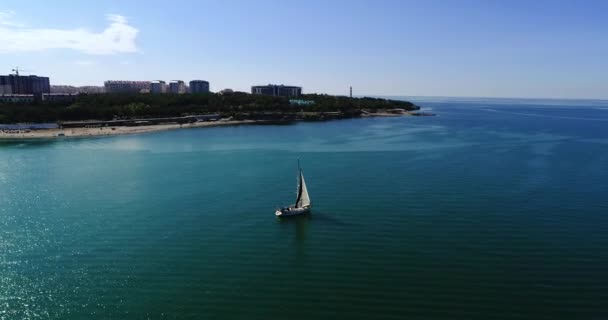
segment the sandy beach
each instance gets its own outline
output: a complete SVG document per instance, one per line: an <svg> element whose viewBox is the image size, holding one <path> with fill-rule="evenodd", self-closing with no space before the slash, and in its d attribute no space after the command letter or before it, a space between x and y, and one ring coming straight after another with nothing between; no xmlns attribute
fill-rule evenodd
<svg viewBox="0 0 608 320"><path fill-rule="evenodd" d="M34 130L15 132L6 132L0 131L0 139L27 139L50 138L80 137L95 136L104 136L143 133L179 129L207 127L230 125L252 124L260 122L255 120L243 120L237 121L233 120L225 121L220 120L211 122L199 122L184 124L165 124L142 126L119 126L95 128L74 128L56 129Z"/></svg>

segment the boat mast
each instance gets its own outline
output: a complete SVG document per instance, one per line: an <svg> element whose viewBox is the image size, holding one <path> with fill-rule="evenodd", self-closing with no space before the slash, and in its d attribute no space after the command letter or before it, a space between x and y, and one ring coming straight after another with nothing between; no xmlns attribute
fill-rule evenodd
<svg viewBox="0 0 608 320"><path fill-rule="evenodd" d="M299 159L298 160L298 171L297 180L298 184L297 185L297 197L295 205L296 209L300 200L302 192L302 188L301 177L302 176L301 171Z"/></svg>

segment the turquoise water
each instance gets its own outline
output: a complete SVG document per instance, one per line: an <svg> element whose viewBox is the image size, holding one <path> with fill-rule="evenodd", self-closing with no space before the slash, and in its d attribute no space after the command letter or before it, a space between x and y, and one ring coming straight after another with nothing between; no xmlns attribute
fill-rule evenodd
<svg viewBox="0 0 608 320"><path fill-rule="evenodd" d="M182 130L129 136L30 142L0 142L0 319L502 319L604 319L608 317L608 103L600 101L452 100L437 99L416 101L440 116L424 117L360 119L281 126L241 126ZM277 221L273 209L295 201L296 159L301 159L314 207L311 216Z"/></svg>

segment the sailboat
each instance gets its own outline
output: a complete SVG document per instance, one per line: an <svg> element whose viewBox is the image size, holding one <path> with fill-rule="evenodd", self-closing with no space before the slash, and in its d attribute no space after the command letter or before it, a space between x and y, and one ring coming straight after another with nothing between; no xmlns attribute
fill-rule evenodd
<svg viewBox="0 0 608 320"><path fill-rule="evenodd" d="M297 196L295 204L288 207L283 207L276 210L275 215L279 217L287 216L291 216L305 214L309 212L311 208L311 201L307 189L302 170L300 167L298 160L298 173Z"/></svg>

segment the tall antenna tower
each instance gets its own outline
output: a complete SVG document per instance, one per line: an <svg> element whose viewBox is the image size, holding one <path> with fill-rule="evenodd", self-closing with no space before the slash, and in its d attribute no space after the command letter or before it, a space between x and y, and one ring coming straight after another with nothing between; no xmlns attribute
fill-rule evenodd
<svg viewBox="0 0 608 320"><path fill-rule="evenodd" d="M350 98L352 98L352 86L350 86Z"/></svg>
<svg viewBox="0 0 608 320"><path fill-rule="evenodd" d="M17 66L16 65L15 69L13 69L11 70L15 72L18 77L19 75L19 67Z"/></svg>

